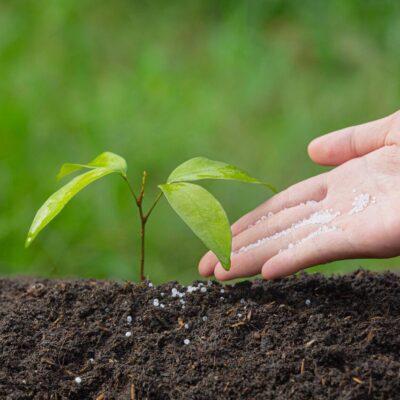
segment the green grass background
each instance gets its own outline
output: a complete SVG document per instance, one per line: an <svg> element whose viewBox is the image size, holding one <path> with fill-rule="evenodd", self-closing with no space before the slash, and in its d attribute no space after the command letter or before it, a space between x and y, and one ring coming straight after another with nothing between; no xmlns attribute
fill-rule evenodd
<svg viewBox="0 0 400 400"><path fill-rule="evenodd" d="M387 115L400 107L400 3L394 0L336 1L141 1L83 1L61 0L53 2L3 0L0 4L0 274L30 274L108 278L137 279L139 222L127 190L120 178L111 176L89 188L71 203L28 251L23 248L25 234L38 207L58 186L54 177L61 163L66 161L85 162L104 150L118 152L127 159L132 182L138 186L141 171L147 168L149 175L148 199L156 195L155 189L176 165L191 157L200 155L234 164L282 189L326 169L312 164L305 150L311 139L326 132ZM163 200L149 224L147 248L147 273L156 282L176 279L186 282L197 278L197 263L205 249ZM263 188L227 182L207 185L224 205L232 221L270 196ZM338 262L318 269L328 272L351 270L361 265L372 268L387 268L399 265L399 259Z"/></svg>

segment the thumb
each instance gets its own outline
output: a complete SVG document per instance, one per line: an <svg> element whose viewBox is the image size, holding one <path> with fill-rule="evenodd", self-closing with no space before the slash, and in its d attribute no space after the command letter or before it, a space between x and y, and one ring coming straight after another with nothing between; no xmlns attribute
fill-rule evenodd
<svg viewBox="0 0 400 400"><path fill-rule="evenodd" d="M371 122L342 129L322 136L313 140L308 147L308 152L311 159L318 164L334 166L341 164L351 159L362 156L379 148L385 145L396 144L400 144L400 112L397 112L384 118Z"/></svg>

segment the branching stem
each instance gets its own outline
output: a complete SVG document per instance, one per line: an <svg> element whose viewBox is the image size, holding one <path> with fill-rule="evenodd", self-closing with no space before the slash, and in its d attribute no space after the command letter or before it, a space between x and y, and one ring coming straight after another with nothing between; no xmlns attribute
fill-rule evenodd
<svg viewBox="0 0 400 400"><path fill-rule="evenodd" d="M162 196L162 192L159 193L149 210L145 213L143 209L143 201L145 193L145 187L147 175L147 171L144 171L142 177L141 185L139 195L140 196L136 196L135 192L129 181L126 176L122 176L128 186L132 196L138 209L140 220L140 280L142 283L145 279L144 271L145 257L145 230L148 219Z"/></svg>

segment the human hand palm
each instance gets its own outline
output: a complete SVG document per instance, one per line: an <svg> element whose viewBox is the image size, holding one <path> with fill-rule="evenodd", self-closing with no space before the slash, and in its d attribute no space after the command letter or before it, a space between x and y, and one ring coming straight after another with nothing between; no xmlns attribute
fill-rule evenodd
<svg viewBox="0 0 400 400"><path fill-rule="evenodd" d="M341 259L396 256L400 254L400 145L397 141L400 125L398 113L390 117L357 127L345 129L318 139L309 149L312 158L321 164L340 165L331 171L301 182L278 194L239 220L232 226L233 242L232 267L229 272L223 269L214 254L208 252L200 262L199 271L204 276L215 275L216 279L225 280L262 273L264 278L270 279L290 274L310 266Z"/></svg>

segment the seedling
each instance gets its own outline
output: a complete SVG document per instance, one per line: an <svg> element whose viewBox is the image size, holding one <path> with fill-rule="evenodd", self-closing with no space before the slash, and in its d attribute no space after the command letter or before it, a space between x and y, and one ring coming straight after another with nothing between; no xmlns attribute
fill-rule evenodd
<svg viewBox="0 0 400 400"><path fill-rule="evenodd" d="M146 213L143 208L147 173L143 172L140 189L137 195L127 178L127 164L123 158L111 152L106 152L101 154L88 164L63 164L57 176L57 180L84 169L90 169L76 177L52 195L47 200L38 211L29 230L25 245L29 246L43 228L49 224L62 210L67 203L78 193L87 186L101 178L113 173L118 173L127 184L138 210L140 219L140 250L140 280L144 281L145 245L145 229L149 218L163 194L173 209L209 249L214 252L225 269L230 270L230 264L232 236L229 221L223 208L216 198L201 186L189 182L207 179L226 180L231 180L264 185L275 192L274 188L270 185L250 176L246 172L225 163L198 157L189 160L178 166L170 175L166 183L157 187L161 190Z"/></svg>

